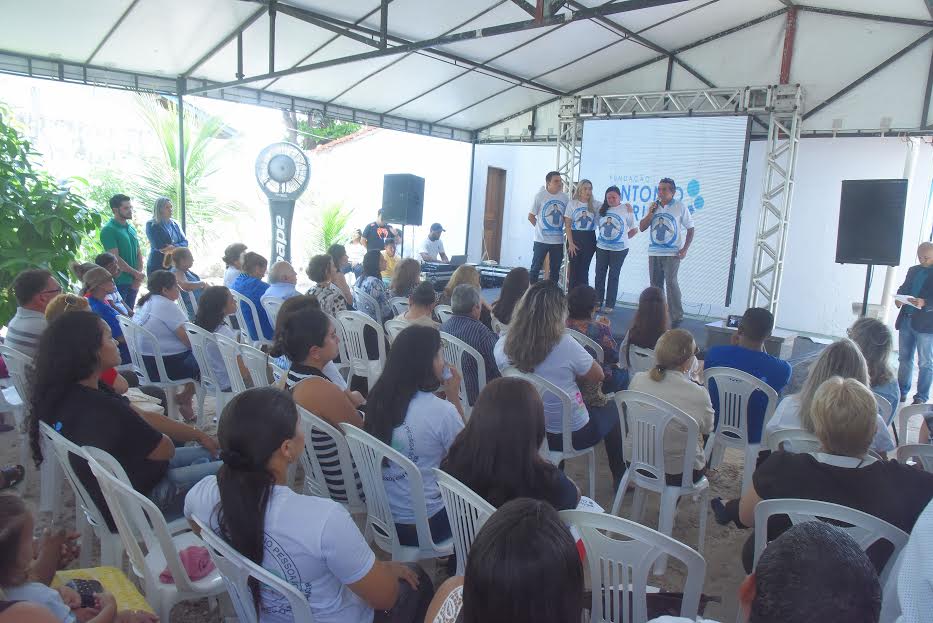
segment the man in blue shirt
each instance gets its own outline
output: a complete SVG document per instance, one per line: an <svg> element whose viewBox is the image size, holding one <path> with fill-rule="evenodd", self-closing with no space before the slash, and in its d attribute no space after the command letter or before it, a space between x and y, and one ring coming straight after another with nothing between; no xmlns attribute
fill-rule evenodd
<svg viewBox="0 0 933 623"><path fill-rule="evenodd" d="M895 327L898 331L899 341L899 358L898 379L901 403L906 401L912 383L914 354L916 351L919 368L917 388L912 404L922 404L928 400L933 374L933 302L933 279L929 278L933 264L933 243L925 242L919 246L917 253L919 263L909 269L903 284L897 289L897 294L909 297L906 304L896 300L895 305L900 308Z"/></svg>
<svg viewBox="0 0 933 623"><path fill-rule="evenodd" d="M769 385L779 394L791 377L791 366L786 362L765 352L764 343L771 334L774 324L774 316L765 308L749 308L743 316L736 332L733 336L731 345L713 347L705 354L704 369L723 367L738 369L758 378ZM754 444L760 443L764 417L767 406L767 398L761 391L751 394L747 410L748 442ZM715 380L710 383L712 404L716 413L715 419L717 423L719 414L718 393L715 389Z"/></svg>

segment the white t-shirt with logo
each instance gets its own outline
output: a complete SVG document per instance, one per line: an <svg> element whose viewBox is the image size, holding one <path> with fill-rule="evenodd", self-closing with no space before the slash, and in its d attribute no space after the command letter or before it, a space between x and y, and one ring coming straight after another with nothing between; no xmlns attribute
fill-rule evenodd
<svg viewBox="0 0 933 623"><path fill-rule="evenodd" d="M422 476L428 518L432 517L444 507L443 502L433 469L438 467L458 433L464 428L462 418L453 404L430 393L418 391L409 404L404 422L394 430L391 446L416 464ZM383 467L383 478L390 508L396 523L412 524L416 521L412 508L409 479L406 472L397 465L391 463Z"/></svg>
<svg viewBox="0 0 933 623"><path fill-rule="evenodd" d="M189 320L187 316L176 303L161 295L153 294L133 317L133 321L153 334L159 344L162 356L177 354L189 351L189 347L181 341L175 331ZM151 356L155 354L150 339L140 339L138 346L140 354Z"/></svg>
<svg viewBox="0 0 933 623"><path fill-rule="evenodd" d="M609 207L604 216L598 216L597 239L597 248L612 251L623 251L629 247L629 240L628 232L636 226L634 215L631 209L622 204L614 207Z"/></svg>
<svg viewBox="0 0 933 623"><path fill-rule="evenodd" d="M345 508L330 499L296 493L286 486L275 485L269 500L265 518L263 568L292 585L306 596L315 621L319 623L343 623L372 622L373 610L347 586L365 578L375 563L375 555ZM196 518L216 531L218 527L216 508L220 499L216 476L208 476L195 485L185 496L184 513L187 518ZM260 623L286 623L294 620L291 608L286 599L274 591L263 588L260 617Z"/></svg>
<svg viewBox="0 0 933 623"><path fill-rule="evenodd" d="M572 198L568 203L565 213L565 217L571 220L571 227L573 231L595 231L598 216L597 212L590 211L588 204Z"/></svg>
<svg viewBox="0 0 933 623"><path fill-rule="evenodd" d="M594 358L566 332L544 360L532 371L562 389L570 396L573 407L571 426L573 432L585 427L590 418L576 381L577 377L585 375L592 366ZM547 433L562 433L562 408L560 399L547 393L543 399ZM503 336L497 341L494 351L496 362L500 370L504 370L512 364L504 351L507 336Z"/></svg>
<svg viewBox="0 0 933 623"><path fill-rule="evenodd" d="M426 237L419 248L419 253L428 255L428 261L438 261L441 255L446 253L442 242L440 239L432 240L428 237Z"/></svg>
<svg viewBox="0 0 933 623"><path fill-rule="evenodd" d="M552 194L548 192L545 187L536 194L530 213L536 216L534 241L546 244L562 244L564 239L564 216L568 202L568 196L563 192Z"/></svg>
<svg viewBox="0 0 933 623"><path fill-rule="evenodd" d="M650 241L648 249L648 256L670 256L677 255L684 246L687 230L694 227L692 215L682 202L674 200L665 206L659 206L654 212L649 229Z"/></svg>

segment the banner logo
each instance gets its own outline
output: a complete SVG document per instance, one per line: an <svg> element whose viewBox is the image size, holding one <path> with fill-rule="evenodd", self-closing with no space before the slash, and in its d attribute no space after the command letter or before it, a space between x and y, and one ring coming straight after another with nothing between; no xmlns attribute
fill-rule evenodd
<svg viewBox="0 0 933 623"><path fill-rule="evenodd" d="M700 185L699 181L695 179L691 179L686 188L688 197L686 205L691 214L703 208L705 204L704 198L700 195Z"/></svg>

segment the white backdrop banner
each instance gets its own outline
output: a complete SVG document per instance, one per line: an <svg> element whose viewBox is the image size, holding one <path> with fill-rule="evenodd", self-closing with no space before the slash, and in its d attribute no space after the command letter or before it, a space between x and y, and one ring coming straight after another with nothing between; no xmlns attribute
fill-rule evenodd
<svg viewBox="0 0 933 623"><path fill-rule="evenodd" d="M695 225L695 239L678 272L684 303L723 305L726 297L738 224L738 209L748 127L748 116L724 117L666 118L607 120L591 120L584 123L581 164L581 179L589 179L593 185L595 198L601 202L607 187L614 185L620 188L623 203L632 203L637 221L645 215L649 204L656 199L658 181L664 177L672 177L677 185L676 197L691 211ZM648 232L640 232L633 240L620 276L620 297L631 302L649 284L647 263Z"/></svg>

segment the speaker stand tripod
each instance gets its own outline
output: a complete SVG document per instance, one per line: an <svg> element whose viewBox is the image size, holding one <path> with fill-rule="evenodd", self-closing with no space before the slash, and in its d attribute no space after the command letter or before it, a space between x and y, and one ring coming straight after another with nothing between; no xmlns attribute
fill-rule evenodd
<svg viewBox="0 0 933 623"><path fill-rule="evenodd" d="M866 277L860 317L865 317L867 314L869 294L873 273L873 265L869 263L866 267Z"/></svg>

